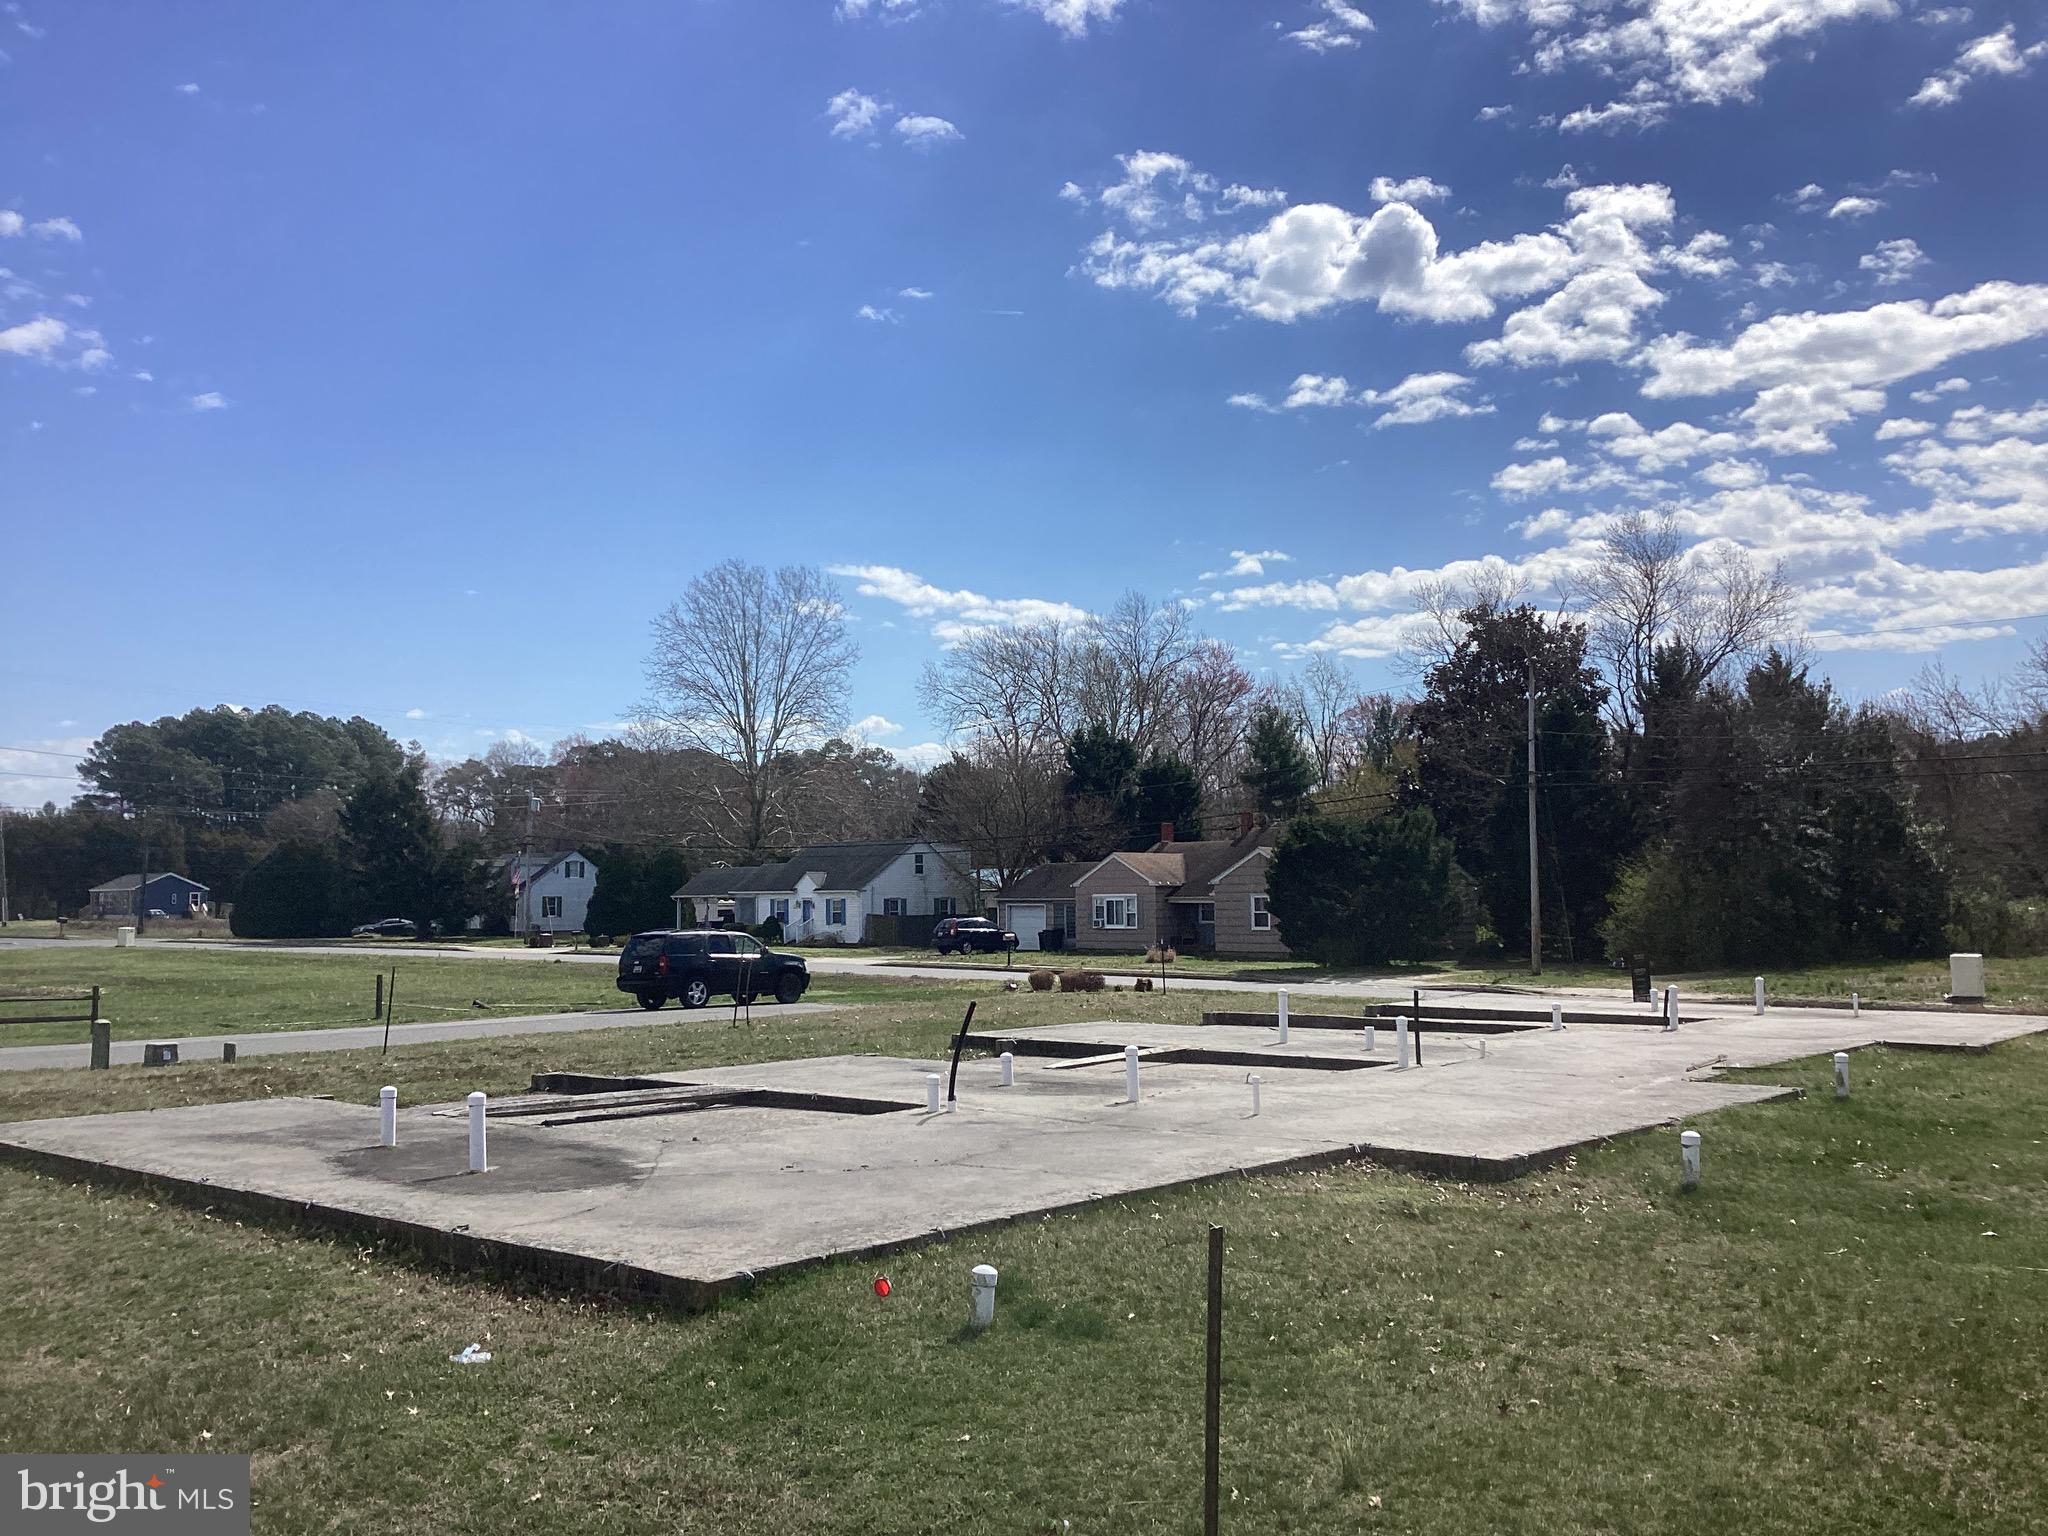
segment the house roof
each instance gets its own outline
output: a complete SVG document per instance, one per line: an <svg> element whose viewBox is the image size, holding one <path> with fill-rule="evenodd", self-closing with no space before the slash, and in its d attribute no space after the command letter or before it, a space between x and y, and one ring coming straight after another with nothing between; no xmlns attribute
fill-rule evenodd
<svg viewBox="0 0 2048 1536"><path fill-rule="evenodd" d="M1090 862L1075 861L1044 864L1018 876L999 892L998 900L1002 902L1037 902L1049 900L1072 900L1074 883L1096 865Z"/></svg>
<svg viewBox="0 0 2048 1536"><path fill-rule="evenodd" d="M88 893L133 891L140 884L168 878L182 881L201 890L210 889L205 884L171 872L151 872L146 875L128 874L92 887Z"/></svg>
<svg viewBox="0 0 2048 1536"><path fill-rule="evenodd" d="M523 882L530 883L570 858L589 859L578 849L572 848L549 854L505 854L491 861L490 866L495 872L511 876L515 875Z"/></svg>
<svg viewBox="0 0 2048 1536"><path fill-rule="evenodd" d="M1152 886L1171 889L1171 900L1210 900L1216 882L1246 859L1270 847L1277 830L1268 826L1238 839L1160 842L1144 852L1117 852L1085 870L1089 873L1118 861Z"/></svg>
<svg viewBox="0 0 2048 1536"><path fill-rule="evenodd" d="M780 863L707 869L695 874L673 894L678 897L791 892L807 873L817 876L815 887L821 891L856 891L866 886L898 858L921 848L932 847L941 855L948 851L917 839L810 844Z"/></svg>

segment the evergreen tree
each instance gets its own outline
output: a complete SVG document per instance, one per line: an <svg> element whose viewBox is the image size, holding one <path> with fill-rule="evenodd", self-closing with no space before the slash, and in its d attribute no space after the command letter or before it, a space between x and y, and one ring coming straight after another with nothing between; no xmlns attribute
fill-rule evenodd
<svg viewBox="0 0 2048 1536"><path fill-rule="evenodd" d="M343 848L353 889L354 910L373 919L398 915L414 920L423 939L451 902L449 887L462 879L444 858L439 831L423 792L424 762L414 757L395 770L377 770L365 778L348 799L341 814Z"/></svg>
<svg viewBox="0 0 2048 1536"><path fill-rule="evenodd" d="M333 850L325 845L293 841L281 844L243 876L240 895L232 907L231 927L236 936L269 939L321 938L345 931L344 874Z"/></svg>
<svg viewBox="0 0 2048 1536"><path fill-rule="evenodd" d="M1397 959L1413 959L1441 952L1458 911L1454 893L1455 863L1451 843L1438 834L1434 818L1425 806L1364 818L1308 815L1292 821L1275 848L1267 885L1273 917L1291 950L1329 966L1382 967Z"/></svg>
<svg viewBox="0 0 2048 1536"><path fill-rule="evenodd" d="M1123 799L1124 819L1132 830L1127 845L1135 850L1151 847L1163 825L1172 824L1176 840L1191 840L1201 838L1201 788L1194 770L1175 755L1154 751L1140 765Z"/></svg>
<svg viewBox="0 0 2048 1536"><path fill-rule="evenodd" d="M1294 719L1276 703L1267 700L1254 710L1246 744L1246 760L1240 781L1252 792L1259 815L1268 820L1289 818L1306 809L1319 779L1314 764L1302 747Z"/></svg>

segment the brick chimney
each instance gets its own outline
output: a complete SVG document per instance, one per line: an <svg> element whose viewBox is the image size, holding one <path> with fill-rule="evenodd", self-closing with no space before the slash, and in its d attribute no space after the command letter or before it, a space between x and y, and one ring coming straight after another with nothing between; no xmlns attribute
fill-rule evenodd
<svg viewBox="0 0 2048 1536"><path fill-rule="evenodd" d="M1240 840L1252 836L1255 826L1254 813L1250 810L1240 810L1238 817L1238 837Z"/></svg>
<svg viewBox="0 0 2048 1536"><path fill-rule="evenodd" d="M1162 821L1159 825L1158 841L1163 844L1171 844L1175 837L1175 827L1173 821Z"/></svg>

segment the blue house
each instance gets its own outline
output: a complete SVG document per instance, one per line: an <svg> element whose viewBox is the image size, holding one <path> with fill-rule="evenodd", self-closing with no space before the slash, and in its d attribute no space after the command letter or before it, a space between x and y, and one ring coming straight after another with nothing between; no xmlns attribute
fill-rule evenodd
<svg viewBox="0 0 2048 1536"><path fill-rule="evenodd" d="M206 910L209 887L183 876L171 873L128 874L90 889L90 915L96 918L132 917L138 912L137 887L142 887L144 895L140 910L145 913L161 913L171 917L198 916Z"/></svg>

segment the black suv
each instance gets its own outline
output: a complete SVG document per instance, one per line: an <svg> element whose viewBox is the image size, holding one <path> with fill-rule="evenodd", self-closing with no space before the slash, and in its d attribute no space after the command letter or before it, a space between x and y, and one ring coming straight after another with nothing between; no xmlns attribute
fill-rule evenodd
<svg viewBox="0 0 2048 1536"><path fill-rule="evenodd" d="M655 1010L673 996L686 1008L701 1008L716 994L747 1003L765 995L787 1005L800 1000L809 984L807 962L800 956L768 950L747 933L724 930L647 931L632 936L621 953L616 984L619 990L634 995L644 1009Z"/></svg>
<svg viewBox="0 0 2048 1536"><path fill-rule="evenodd" d="M940 921L933 930L932 944L942 956L957 951L963 954L978 951L993 953L1016 949L1018 942L1016 935L999 927L987 918L949 917Z"/></svg>

